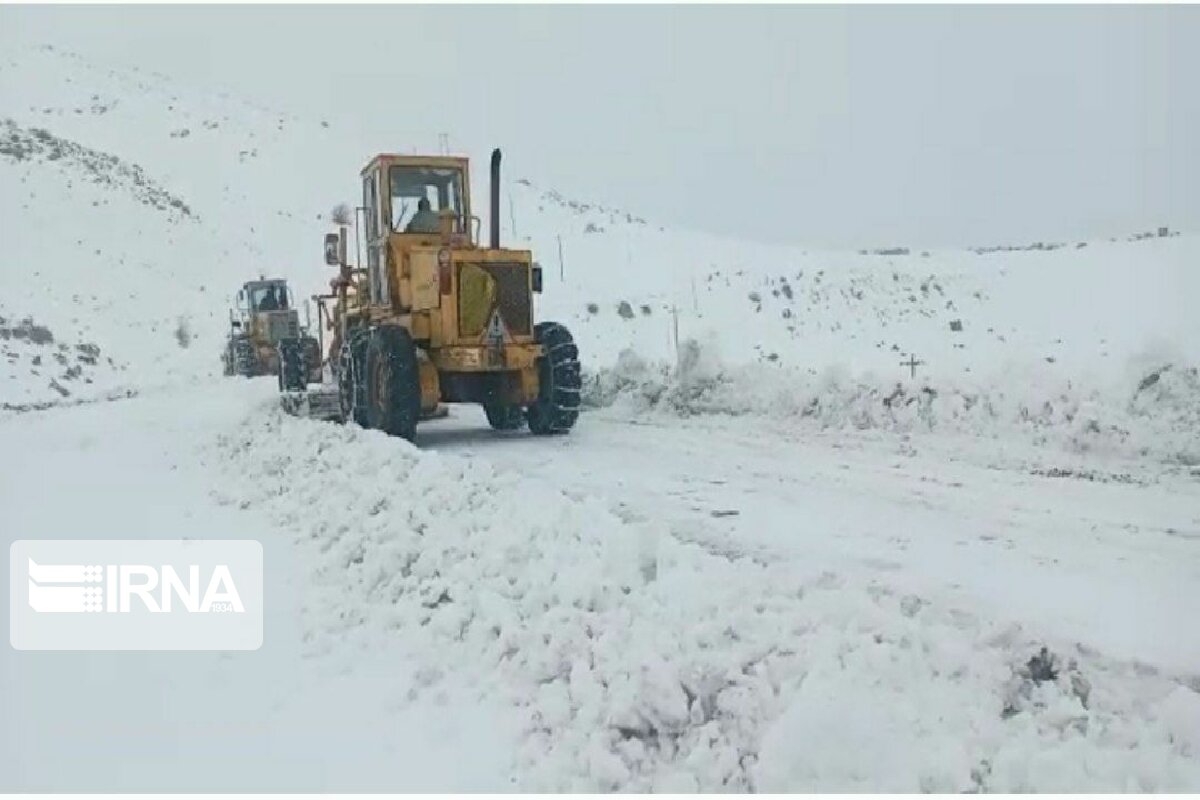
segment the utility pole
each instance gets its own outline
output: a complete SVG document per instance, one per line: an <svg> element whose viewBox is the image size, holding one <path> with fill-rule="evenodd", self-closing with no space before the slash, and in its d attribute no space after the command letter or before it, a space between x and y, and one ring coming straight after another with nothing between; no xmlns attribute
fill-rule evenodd
<svg viewBox="0 0 1200 800"><path fill-rule="evenodd" d="M673 303L672 308L673 333L674 341L674 347L676 354L676 366L678 370L680 360L679 337L678 314L677 306Z"/></svg>
<svg viewBox="0 0 1200 800"><path fill-rule="evenodd" d="M564 282L564 270L563 247L560 233L556 235L558 248L558 256L560 268L560 282Z"/></svg>
<svg viewBox="0 0 1200 800"><path fill-rule="evenodd" d="M449 154L449 139L447 133L439 133L439 145L442 155L444 156Z"/></svg>

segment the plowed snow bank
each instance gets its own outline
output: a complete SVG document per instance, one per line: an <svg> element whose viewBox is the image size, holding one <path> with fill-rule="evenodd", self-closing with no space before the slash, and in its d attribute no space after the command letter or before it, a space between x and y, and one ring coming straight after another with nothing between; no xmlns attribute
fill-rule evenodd
<svg viewBox="0 0 1200 800"><path fill-rule="evenodd" d="M1200 466L1200 373L1194 365L1156 361L1130 365L1123 380L1105 385L1087 383L1033 367L988 379L927 382L919 378L899 383L867 373L856 375L832 368L817 377L761 365L727 366L695 340L684 343L678 366L646 361L630 350L622 353L614 366L585 376L583 402L592 408L620 404L637 413L753 415L811 421L824 428L893 430L899 432L944 431L992 437L1006 436L1016 432L1038 444L1053 444L1071 451L1156 459L1171 464Z"/></svg>
<svg viewBox="0 0 1200 800"><path fill-rule="evenodd" d="M871 581L819 571L794 563L718 556L672 538L654 525L621 521L598 499L569 495L482 462L424 452L376 433L300 420L266 409L218 441L214 454L229 467L219 500L269 515L293 534L312 565L316 589L307 595L307 637L315 653L401 641L426 667L414 693L462 684L510 702L524 729L514 772L527 789L821 789L928 790L1167 789L1200 786L1200 763L1164 716L1178 683L1085 655L1039 684L1021 673L1036 644L1022 631L996 625Z"/></svg>

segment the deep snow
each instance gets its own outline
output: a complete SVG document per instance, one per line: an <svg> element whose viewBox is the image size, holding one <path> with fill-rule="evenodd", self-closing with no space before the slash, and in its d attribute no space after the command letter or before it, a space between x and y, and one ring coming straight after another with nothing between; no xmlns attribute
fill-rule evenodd
<svg viewBox="0 0 1200 800"><path fill-rule="evenodd" d="M409 150L426 142L373 138L350 121L313 119L49 47L0 55L0 211L6 243L0 255L1 446L9 455L0 485L4 538L246 536L265 543L269 603L264 650L246 654L5 653L1 685L0 789L117 790L323 789L1194 790L1200 787L1200 578L1200 402L1195 234L1073 243L1052 250L826 253L663 229L633 212L597 207L542 186L534 165L507 160L501 224L506 242L531 245L547 276L538 316L567 322L582 344L590 408L569 438L493 434L474 408L421 427L416 447L369 432L283 416L271 380L221 380L218 357L229 301L243 279L286 276L301 297L329 279L317 248L331 205L354 197L358 167L376 150ZM1046 646L1058 676L1034 682L1030 662Z"/></svg>
<svg viewBox="0 0 1200 800"><path fill-rule="evenodd" d="M256 538L264 544L266 614L262 649L233 653L21 652L5 644L0 662L0 786L8 791L381 791L401 785L414 791L480 791L508 783L510 724L486 699L462 697L448 689L440 697L407 698L407 687L419 668L400 644L379 639L370 653L337 653L319 660L306 658L301 610L309 593L308 566L274 524L212 501L209 487L222 466L206 462L201 451L216 431L241 424L247 409L246 385L218 384L184 416L178 411L186 386L152 391L138 398L27 414L0 426L0 441L12 457L0 483L4 545L16 538ZM9 591L0 598L0 612L8 619ZM477 754L469 763L460 759L463 750Z"/></svg>
<svg viewBox="0 0 1200 800"><path fill-rule="evenodd" d="M1103 789L1157 790L1193 786L1200 776L1189 735L1171 715L1192 697L1183 685L1200 655L1196 641L1169 641L1200 609L1188 595L1200 571L1188 543L1163 541L1158 551L1184 559L1154 571L1155 593L1119 574L1125 547L1106 532L1091 542L1089 580L1103 583L1104 593L1079 583L1078 565L1050 566L1023 523L994 548L983 534L963 541L962 505L974 505L976 518L1002 525L1012 499L1064 515L1078 507L1038 483L1016 496L982 482L958 491L969 496L927 518L937 529L913 534L903 520L926 498L905 496L917 471L927 480L949 480L939 459L914 456L903 474L870 480L880 518L839 513L846 489L818 472L819 447L743 454L739 435L667 425L648 432L600 418L548 453L525 438L479 435L477 418L431 423L423 437L432 454L371 432L307 423L270 410L223 437L215 450L233 472L267 476L256 486L232 479L217 492L222 503L252 508L280 521L315 565L320 594L311 602L307 636L318 650L356 649L383 636L401 639L424 661L430 689L464 680L483 696L511 703L522 727L516 773L521 787L539 790L783 790L1002 791ZM678 470L699 438L719 470L689 470L683 482L728 482L714 491L691 484L691 513L674 507ZM1057 680L1036 685L1023 676L1028 660L1047 642L1062 661ZM1185 483L1156 491L1176 521L1195 511L1197 489ZM1115 631L1087 620L1142 601L1141 628ZM772 481L806 476L818 485L762 497ZM1084 540L1066 523L1051 552L1068 552ZM324 514L299 500L319 491L340 500ZM600 499L625 478L639 485L622 503ZM882 544L889 536L913 536L911 556ZM665 454L630 469L629 449ZM986 617L962 606L970 594L981 594ZM1021 551L1014 559L995 554L1015 542ZM725 525L714 510L748 517ZM565 464L578 464L579 476L562 477Z"/></svg>

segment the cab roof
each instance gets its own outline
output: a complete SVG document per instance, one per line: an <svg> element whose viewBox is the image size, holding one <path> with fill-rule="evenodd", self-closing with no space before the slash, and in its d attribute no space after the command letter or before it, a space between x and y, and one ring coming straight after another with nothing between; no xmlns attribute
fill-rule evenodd
<svg viewBox="0 0 1200 800"><path fill-rule="evenodd" d="M395 165L443 168L460 168L466 170L470 159L463 156L440 156L389 154L385 153L374 156L362 170L360 174L365 174L378 166L391 166Z"/></svg>

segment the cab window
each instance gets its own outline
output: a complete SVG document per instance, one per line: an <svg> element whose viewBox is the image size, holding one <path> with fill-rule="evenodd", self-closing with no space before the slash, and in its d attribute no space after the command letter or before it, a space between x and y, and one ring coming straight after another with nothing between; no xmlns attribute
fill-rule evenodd
<svg viewBox="0 0 1200 800"><path fill-rule="evenodd" d="M251 312L255 312L288 309L288 301L286 285L282 283L260 284L250 287L248 292Z"/></svg>
<svg viewBox="0 0 1200 800"><path fill-rule="evenodd" d="M465 213L462 206L463 178L461 170L454 168L407 166L396 165L390 168L389 179L392 220L392 230L402 232L417 213L421 199L428 200L431 211L436 215L448 209L460 223Z"/></svg>

